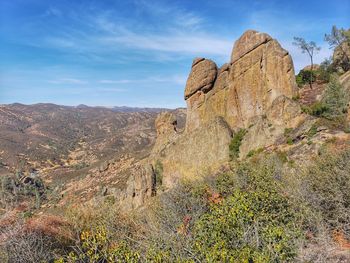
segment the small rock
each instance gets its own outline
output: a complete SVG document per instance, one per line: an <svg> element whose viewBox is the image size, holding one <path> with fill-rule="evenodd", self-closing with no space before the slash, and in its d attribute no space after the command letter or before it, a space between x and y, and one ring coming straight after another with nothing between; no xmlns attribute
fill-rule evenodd
<svg viewBox="0 0 350 263"><path fill-rule="evenodd" d="M328 130L328 128L324 126L320 126L317 128L317 132L326 131Z"/></svg>

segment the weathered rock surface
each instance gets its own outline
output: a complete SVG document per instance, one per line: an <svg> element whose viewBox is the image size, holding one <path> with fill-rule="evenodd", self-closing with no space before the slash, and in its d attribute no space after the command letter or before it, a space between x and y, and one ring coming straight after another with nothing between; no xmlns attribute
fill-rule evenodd
<svg viewBox="0 0 350 263"><path fill-rule="evenodd" d="M291 99L298 94L294 73L293 62L287 51L282 48L278 42L266 34L251 30L242 35L235 43L232 52L230 63L224 65L218 69L213 61L202 58L195 58L192 64L192 68L187 81L184 95L187 105L186 127L184 132L177 132L175 118L168 114L163 114L158 117L156 123L158 137L150 157L150 163L161 162L163 170L163 183L166 188L175 184L180 178L193 179L214 173L230 161L229 152L229 146L234 132L243 127L248 131L240 147L241 157L245 157L250 150L270 146L283 136L285 128L294 128L302 124L305 120L305 116L301 112L299 104Z"/></svg>
<svg viewBox="0 0 350 263"><path fill-rule="evenodd" d="M307 116L302 113L300 105L296 102L283 95L282 95L275 99L273 103L269 109L267 109L266 114L261 116L256 116L254 120L254 124L247 128L247 132L242 142L240 149L240 158L246 157L249 151L271 146L279 139L284 139L284 132L286 128L290 129L294 129L304 123ZM307 131L311 127L312 123L306 127Z"/></svg>
<svg viewBox="0 0 350 263"><path fill-rule="evenodd" d="M340 76L339 80L342 86L350 93L350 71L349 71L345 73Z"/></svg>
<svg viewBox="0 0 350 263"><path fill-rule="evenodd" d="M341 76L340 76L339 80L341 84L348 92L350 95L350 71L349 71L345 73ZM350 128L350 104L349 102L347 116L347 120L349 128Z"/></svg>
<svg viewBox="0 0 350 263"><path fill-rule="evenodd" d="M350 61L350 44L346 42L344 42L339 46L335 48L333 55L333 60L334 66L339 70L337 71L343 72L350 69L349 67Z"/></svg>
<svg viewBox="0 0 350 263"><path fill-rule="evenodd" d="M232 138L232 131L223 118L217 117L211 122L204 125L200 128L190 133L183 133L178 135L178 137L169 144L165 145L153 152L154 161L161 161L163 168L163 183L165 187L171 187L180 178L194 179L216 170L224 163L229 161L229 152L228 145Z"/></svg>
<svg viewBox="0 0 350 263"><path fill-rule="evenodd" d="M196 64L195 61L186 86L185 97L187 104L187 115L186 130L189 132L197 128L202 124L207 122L218 116L222 116L233 130L239 127L248 127L251 123L251 118L255 116L264 114L271 105L275 99L281 95L291 98L297 95L297 87L295 81L293 63L291 58L287 51L282 48L276 40L272 39L269 35L250 30L242 35L235 43L233 49L230 64L226 64L220 68L216 78L214 79L215 65L210 61L204 60ZM203 90L204 83L208 86ZM212 72L209 79L208 72Z"/></svg>
<svg viewBox="0 0 350 263"><path fill-rule="evenodd" d="M139 165L133 169L133 172L129 178L126 184L126 188L125 192L121 195L121 193L116 193L115 197L119 198L119 201L124 209L128 210L132 209L137 208L144 204L147 198L148 198L155 194L155 179L152 166L150 165Z"/></svg>
<svg viewBox="0 0 350 263"><path fill-rule="evenodd" d="M191 96L198 91L206 92L211 89L215 80L217 73L217 66L213 61L202 58L197 58L193 60L192 69L186 84L185 95L185 100Z"/></svg>

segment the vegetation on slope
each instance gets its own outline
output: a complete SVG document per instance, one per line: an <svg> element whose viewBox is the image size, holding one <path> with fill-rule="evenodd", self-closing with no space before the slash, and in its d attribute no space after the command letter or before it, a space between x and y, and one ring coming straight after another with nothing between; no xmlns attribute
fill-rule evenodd
<svg viewBox="0 0 350 263"><path fill-rule="evenodd" d="M43 244L39 242L46 235L45 249L56 248L48 254L58 262L271 262L306 261L313 262L322 258L330 261L335 260L326 250L335 246L333 237L336 236L346 242L350 237L349 221L350 217L350 151L346 150L337 154L330 150L324 150L308 168L301 169L286 167L285 160L276 154L260 154L236 165L231 171L216 177L208 177L199 183L183 182L174 188L157 197L155 202L145 210L124 216L110 203L71 207L66 213L66 223L61 233L67 233L63 239L61 234L53 237L43 231L38 234L36 242L21 242L37 252L43 250ZM11 237L2 245L2 254L13 262L28 262L10 249ZM43 258L36 252L38 261Z"/></svg>

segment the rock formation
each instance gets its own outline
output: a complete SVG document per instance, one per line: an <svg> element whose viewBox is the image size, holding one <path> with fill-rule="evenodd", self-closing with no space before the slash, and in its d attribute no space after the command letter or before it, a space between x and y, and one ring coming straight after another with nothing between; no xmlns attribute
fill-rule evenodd
<svg viewBox="0 0 350 263"><path fill-rule="evenodd" d="M196 58L193 63L191 72L186 85L185 93L185 97L187 104L187 116L186 129L188 133L203 124L213 119L217 116L222 116L233 130L239 127L248 127L251 123L254 116L260 115L264 114L278 96L283 95L289 98L297 95L297 87L295 81L293 63L291 58L287 51L282 48L279 43L268 35L251 30L249 30L242 35L235 43L232 52L230 64L225 64L217 71L215 63L209 60Z"/></svg>
<svg viewBox="0 0 350 263"><path fill-rule="evenodd" d="M278 42L266 34L250 30L242 35L234 44L230 62L218 68L213 61L203 58L195 58L187 81L184 95L187 105L186 130L182 133L176 132L176 122L171 114L167 113L159 116L156 122L158 137L150 158L153 163L161 161L163 168L163 183L166 187L170 187L180 178L192 179L214 172L229 161L229 144L235 131L243 127L247 130L246 139L242 143L240 151L243 158L250 150L272 144L282 135L286 127L294 127L304 120L300 107L292 98L298 94L292 59L288 52L282 48Z"/></svg>
<svg viewBox="0 0 350 263"><path fill-rule="evenodd" d="M216 172L226 168L230 160L229 145L235 132L243 128L247 130L240 147L240 158L246 157L249 152L261 148L267 148L281 140L285 140L284 133L287 128L295 128L304 123L306 116L301 111L300 105L292 98L298 94L292 59L286 50L282 48L278 42L266 34L250 30L242 35L234 44L230 62L218 68L213 61L203 58L195 58L186 85L184 95L187 105L187 112L185 130L178 129L175 115L169 112L159 114L155 122L157 133L157 139L149 157L137 164L126 182L126 189L117 191L114 195L125 209L136 208L143 204L147 198L155 194L157 189L166 189L172 187L180 179L193 180ZM155 184L162 181L162 188ZM311 129L307 124L304 129ZM158 176L163 178L157 181ZM156 168L161 166L160 171Z"/></svg>

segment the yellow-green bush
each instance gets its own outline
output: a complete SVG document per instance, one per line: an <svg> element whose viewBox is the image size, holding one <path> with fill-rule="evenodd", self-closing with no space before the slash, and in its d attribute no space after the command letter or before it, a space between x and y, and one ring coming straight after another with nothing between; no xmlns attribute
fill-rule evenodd
<svg viewBox="0 0 350 263"><path fill-rule="evenodd" d="M261 165L257 164L252 169L252 163L246 163L239 166L235 173L219 176L217 188L225 197L222 202L212 205L209 211L202 216L195 224L194 234L196 251L202 259L211 262L286 262L292 260L296 254L296 245L302 229L298 224L298 211L289 201L287 197L280 194L276 176L279 168L273 166L273 162Z"/></svg>

